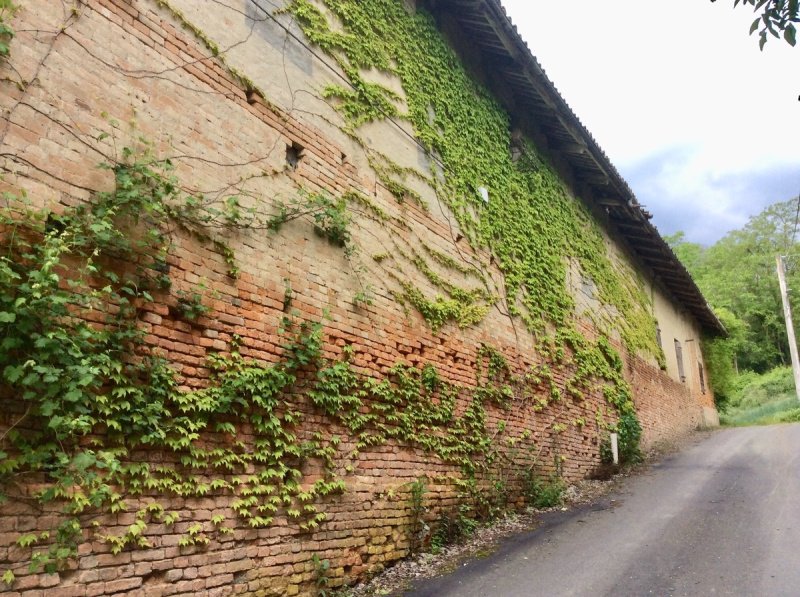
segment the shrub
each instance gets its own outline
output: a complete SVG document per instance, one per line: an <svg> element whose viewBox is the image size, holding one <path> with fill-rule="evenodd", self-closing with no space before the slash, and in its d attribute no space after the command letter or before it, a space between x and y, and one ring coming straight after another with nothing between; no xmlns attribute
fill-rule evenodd
<svg viewBox="0 0 800 597"><path fill-rule="evenodd" d="M556 506L561 504L564 490L566 489L564 481L558 477L552 474L549 478L545 479L537 475L532 471L528 471L525 482L525 494L529 504L536 508L547 508Z"/></svg>

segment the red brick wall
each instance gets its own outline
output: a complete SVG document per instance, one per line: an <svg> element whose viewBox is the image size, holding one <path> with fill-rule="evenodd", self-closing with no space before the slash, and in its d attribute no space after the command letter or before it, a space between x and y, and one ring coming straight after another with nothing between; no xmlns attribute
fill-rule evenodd
<svg viewBox="0 0 800 597"><path fill-rule="evenodd" d="M641 360L634 360L628 368L628 378L634 390L634 400L643 430L643 443L645 447L666 440L677 437L704 424L701 406L685 385L672 379L664 372Z"/></svg>
<svg viewBox="0 0 800 597"><path fill-rule="evenodd" d="M0 153L7 188L25 189L36 204L57 208L87 200L96 191L109 189L112 181L96 164L113 156L138 133L155 141L157 154L172 156L183 184L205 191L239 183L255 197L289 196L298 186L337 194L358 189L406 222L406 227L381 231L369 217L356 216L352 230L370 274L390 286L369 253L392 250L391 234L454 254L451 230L444 221L410 204L399 207L386 191L344 154L352 151L307 122L302 113L279 110L246 91L226 67L167 11L149 0L88 0L76 16L46 0L26 0L15 24L20 33L12 46L12 67L0 65L3 75L29 84L1 83ZM426 475L428 519L457 506L457 469L416 448L390 443L362 451L343 495L326 499L322 507L329 517L317 532L303 532L284 516L262 531L239 524L231 535L214 535L205 549L177 545L189 525L222 513L235 521L228 495L172 500L164 505L182 516L173 527L151 523L146 532L154 547L114 554L88 531L70 568L57 574L27 574L25 564L31 552L14 545L20 533L52 529L60 518L56 507L43 510L29 500L17 499L0 506L0 571L13 568L18 580L9 588L0 583L0 590L27 595L90 595L126 593L146 595L245 594L289 595L314 592L313 554L330 560L331 587L409 554L409 483ZM450 324L434 334L414 311L407 314L388 289L376 284L374 305L355 307L352 300L361 285L344 253L316 235L308 222L289 223L279 234L249 231L229 239L243 271L237 281L229 278L224 258L207 245L179 236L168 260L176 290L191 290L201 281L214 291L206 300L214 311L193 325L169 315L176 295L163 295L142 318L149 344L162 350L179 373L185 388L201 387L208 378L204 360L210 351L227 351L234 334L241 336L244 356L274 363L281 353L278 331L287 280L302 318L319 321L325 311L326 358L338 358L345 344L355 347L354 365L363 373L382 377L395 363L435 364L444 379L468 388L474 387L477 349L483 342L501 350L519 373L538 362L534 341L494 310L483 324L462 331ZM488 406L488 430L507 421L510 436L528 428L543 473L553 470L554 457L563 455L563 475L570 480L587 476L599 463L600 428L595 414L614 420L598 390L577 401L563 392L570 371L554 373L564 398L540 411L516 400L510 410ZM699 407L684 387L641 359L630 359L625 370L633 385L647 443L669 437L699 424ZM152 497L129 501L126 512L100 518L103 532L119 532L134 521L134 513ZM340 433L298 396L298 407L307 411L305 434L317 429ZM18 421L25 407L7 396L0 417L0 433ZM306 148L297 171L284 168L284 150L294 141ZM100 132L111 130L105 113L122 124L110 139L97 141ZM170 456L153 452L136 456L155 463ZM38 486L31 482L19 489L30 496ZM242 429L236 439L249 441L248 429ZM461 246L474 260L487 258ZM567 426L562 433L553 432L555 423Z"/></svg>

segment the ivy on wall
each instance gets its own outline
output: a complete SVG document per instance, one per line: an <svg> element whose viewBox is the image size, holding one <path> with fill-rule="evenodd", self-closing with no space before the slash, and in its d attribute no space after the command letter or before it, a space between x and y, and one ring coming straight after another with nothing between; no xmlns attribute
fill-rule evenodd
<svg viewBox="0 0 800 597"><path fill-rule="evenodd" d="M422 11L411 12L398 0L356 1L352 0L293 0L284 10L294 15L307 37L336 60L351 86L329 85L322 92L341 111L347 131L358 140L357 129L362 123L389 118L407 120L412 126L417 140L440 170L426 180L442 203L449 207L470 243L477 249L489 249L504 276L505 301L510 315L520 317L541 341L540 350L555 365L576 367L567 389L577 398L590 389L592 380L604 379L606 400L617 410L619 422L608 427L620 433L624 460L636 459L641 429L633 407L631 389L622 375L621 360L604 336L592 343L581 336L574 327L576 304L566 283L569 264L573 259L597 289L599 301L613 308L592 316L595 323L607 335L617 330L628 351L650 353L662 364L664 356L657 342L650 300L634 270L610 254L602 232L586 208L569 193L552 166L543 159L529 141L512 139L508 115L486 89L476 83L444 40L430 15ZM450 320L469 326L480 321L489 309L472 306L466 319L459 309L458 293L430 300L409 282L396 277L403 291L397 297L412 304L435 330ZM400 113L396 93L366 81L371 68L396 76L402 85L407 112ZM416 254L408 259L438 288L423 258ZM389 169L383 164L378 174L381 181ZM430 255L443 266L451 265L434 254ZM488 189L488 204L479 191Z"/></svg>
<svg viewBox="0 0 800 597"><path fill-rule="evenodd" d="M356 373L350 348L334 362L324 361L322 325L287 315L279 322L285 344L279 362L269 365L241 356L241 339L233 340L227 353L209 356L209 386L193 391L182 389L168 362L146 345L141 316L154 301L175 304L177 315L198 323L214 316L200 288L174 289L166 259L177 230L214 245L227 264L232 280L239 276L234 253L216 231L243 228L277 231L292 219L308 219L318 233L349 254L353 249L348 208L358 206L383 223L390 217L367 197L352 192L338 198L303 194L267 216L245 209L234 197L216 206L182 192L169 163L129 150L112 166L115 188L61 214L33 209L24 196L4 195L5 207L0 214L0 368L4 390L20 398L24 409L0 439L0 485L8 495L31 477L43 484L36 500L63 505L64 521L53 534L21 535L17 544L32 550L31 567L55 571L75 555L78 543L92 538L108 542L114 551L150 545L146 528L152 520L172 526L179 518L158 502L171 497L233 496L238 523L261 529L283 516L307 532L325 521L324 497L345 490L344 477L356 467L359 451L393 440L419 448L462 470L461 489L477 503L482 499L480 480L508 448L528 438L507 437L504 424L489 430L486 407L542 409L562 399L553 371L570 372L566 390L577 400L599 388L618 414L623 456L635 457L640 431L619 357L605 338L589 342L573 328L574 302L565 285L568 258L574 258L597 285L602 300L625 315L614 321L628 349L658 352L647 300L634 278L609 260L600 230L529 143L514 160L507 116L486 91L472 82L427 15L407 13L396 0L325 0L344 29L331 30L327 16L306 0L296 0L288 7L311 39L336 58L353 87L331 86L323 94L341 108L348 132L356 137L360 124L389 117L408 119L429 155L445 165L443 177L426 178L476 248L490 250L505 278L507 309L538 335L545 364L515 374L500 352L486 345L479 352L474 385L468 388L445 381L435 367L398 364L382 379ZM372 256L389 269L399 285L398 297L416 308L434 330L452 322L465 327L480 322L498 299L488 288L484 273L424 244L397 253L443 295L430 298L414 286L387 254ZM422 201L401 180L412 173L373 153L370 161L397 200ZM215 516L210 522L192 522L180 545L202 547L214 533L234 533L232 522ZM93 525L103 514L130 511L132 499L148 502L122 534L105 534ZM361 72L371 67L396 74L402 83L409 112L401 114L397 94L365 79ZM311 414L341 427L342 434L323 437L302 426ZM476 280L475 286L462 289L434 270L432 263ZM313 464L325 470L322 478L308 479L304 470ZM168 454L162 463L147 462L150 449ZM489 188L490 203L481 201L477 187ZM207 438L221 434L231 441L210 444ZM211 49L215 45L195 27L194 31Z"/></svg>
<svg viewBox="0 0 800 597"><path fill-rule="evenodd" d="M256 223L237 202L228 200L216 208L182 192L169 163L126 148L123 162L104 166L114 173L115 189L59 214L35 208L25 195L4 194L0 220L0 369L4 391L18 398L24 409L0 438L0 497L20 497L17 489L34 479L43 488L33 497L41 504L60 504L64 518L54 533L21 534L16 544L31 550L31 570L57 571L76 555L79 543L94 539L110 544L112 552L151 546L147 528L151 521L174 526L180 516L163 508L160 499L230 495L238 526L222 516L191 523L178 545L188 548L205 546L213 535L233 533L236 526L267 527L279 516L290 520L301 531L312 531L327 518L318 502L345 489L343 476L355 469L360 451L392 440L421 449L461 468L465 490L478 504L483 500L477 478L497 458L499 429L490 434L485 407L491 404L505 409L513 398L538 395L553 378L536 374L514 375L500 352L487 346L480 349L474 384L468 388L444 381L434 366L395 365L384 379L357 374L351 364L352 348L346 347L339 361L324 361L322 325L285 314L278 328L285 341L279 362L267 364L241 356L242 339L234 336L227 352L208 355L209 383L200 390L184 389L169 362L147 343L142 317L154 302L178 305L174 313L199 325L215 313L205 305L202 289L174 290L167 259L176 230L213 244L213 226L225 222L231 227ZM311 196L290 205L281 204L266 224L274 230L302 214L328 239L341 245L351 242L341 201ZM121 533L107 534L100 523L104 515L131 511L131 500L146 504L135 510L135 521ZM343 433L325 437L302 426L311 414L326 418ZM307 481L306 466L315 462L325 473ZM467 401L465 411L456 413L456 399ZM148 459L153 450L165 455L156 463ZM285 305L289 312L293 291L287 289ZM227 247L220 255L227 262L233 255ZM2 577L13 585L13 570Z"/></svg>
<svg viewBox="0 0 800 597"><path fill-rule="evenodd" d="M0 0L0 61L7 59L10 54L10 44L15 34L14 29L7 23L15 14L20 7L10 0Z"/></svg>
<svg viewBox="0 0 800 597"><path fill-rule="evenodd" d="M308 38L334 58L348 79L350 86L329 85L322 91L342 113L348 130L355 134L362 123L388 118L404 118L411 123L418 141L432 159L444 166L443 176L427 178L439 198L451 209L463 231L476 247L490 249L505 277L506 299L510 312L523 318L531 330L541 334L551 323L558 327L570 326L576 304L565 284L569 258L574 258L599 289L600 300L615 307L620 315L613 322L628 349L660 356L649 299L629 268L612 262L600 230L585 208L569 194L556 173L537 153L532 143L523 142L514 158L508 116L488 91L471 79L427 12L409 13L398 0L323 0L327 13L308 0L293 0L285 9L296 18ZM367 80L368 69L377 69L398 77L404 91L408 111L401 114L396 106L397 95ZM478 194L481 187L487 189L491 198L487 205ZM426 302L414 301L425 314ZM331 27L330 19L337 20L337 27Z"/></svg>

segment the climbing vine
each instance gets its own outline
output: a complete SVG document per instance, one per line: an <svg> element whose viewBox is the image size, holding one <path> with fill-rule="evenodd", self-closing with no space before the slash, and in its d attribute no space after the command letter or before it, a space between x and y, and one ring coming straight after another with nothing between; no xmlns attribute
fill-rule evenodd
<svg viewBox="0 0 800 597"><path fill-rule="evenodd" d="M430 16L422 10L410 14L399 1L356 2L352 0L324 0L323 5L340 24L332 29L328 16L308 0L294 0L285 8L297 19L309 39L335 58L352 86L346 90L340 85L328 86L323 92L341 111L349 128L354 131L363 123L390 117L406 119L412 124L418 141L430 156L444 167L443 176L428 179L440 199L451 208L464 232L477 248L490 248L505 276L506 295L511 313L522 317L533 331L541 332L550 324L568 327L576 305L565 284L568 258L577 259L583 271L599 289L600 299L623 315L614 319L629 350L660 354L647 296L628 270L610 259L602 234L585 208L570 196L555 171L539 155L530 143L512 139L508 116L486 89L475 83L446 44ZM363 73L372 68L392 74L401 82L408 111L385 107L390 90L362 92L376 84L367 83ZM479 195L479 188L487 189L490 197L486 204ZM381 162L379 172L384 177L393 171Z"/></svg>
<svg viewBox="0 0 800 597"><path fill-rule="evenodd" d="M541 157L532 144L511 134L508 115L486 89L474 82L443 39L431 16L423 11L410 12L397 0L358 2L351 0L323 0L324 11L308 0L293 0L285 9L295 17L308 38L334 58L351 84L347 89L340 85L326 87L323 93L339 109L352 135L362 123L388 118L410 121L417 139L437 168L428 182L440 200L450 208L465 236L476 249L490 250L504 277L505 301L509 315L518 316L546 345L555 344L549 355L555 365L569 361L576 370L566 389L577 398L583 395L598 378L606 381L605 396L621 417L619 426L632 428L621 440L634 451L638 448L639 430L628 385L622 376L619 358L604 338L593 344L578 335L573 323L576 306L566 282L571 259L577 263L581 273L597 290L597 300L613 308L594 322L608 334L617 329L626 348L634 353L645 351L663 362L663 353L657 344L650 302L633 270L610 255L603 234L587 209L570 195L552 166ZM431 299L406 280L396 277L402 290L395 295L416 308L434 330L451 320L465 327L483 319L493 301L482 295L483 304L473 304L477 296L446 286L418 253L407 257L433 285L448 294ZM402 85L403 97L366 81L371 68L396 76ZM386 157L375 169L380 180L403 169L386 167ZM439 265L452 265L441 254L427 252ZM558 388L552 387L551 394L558 398Z"/></svg>
<svg viewBox="0 0 800 597"><path fill-rule="evenodd" d="M496 511L505 498L486 502L480 478L530 436L508 437L503 422L491 430L486 408L509 409L515 401L539 411L562 399L553 370L572 371L565 391L577 400L597 389L617 411L623 456L635 457L640 431L619 357L605 338L589 342L572 327L575 304L564 284L570 257L597 286L601 300L625 315L614 320L628 349L657 352L647 300L635 278L608 259L602 234L586 210L571 198L551 167L526 143L512 156L508 117L488 93L470 80L425 13L408 14L396 0L326 0L325 4L343 24L343 30L331 30L327 16L306 0L295 0L288 7L310 39L336 58L351 86L330 86L322 93L340 108L350 135L366 122L388 118L407 118L431 159L444 165L442 176L416 177L431 185L474 247L490 251L503 274L507 309L539 336L546 362L516 374L501 353L488 345L480 348L473 383L466 387L444 379L433 365L394 364L383 377L369 377L353 365L354 349L346 346L338 360L325 360L322 324L301 319L291 311L292 291L287 287L283 318L275 322L284 344L275 364L245 357L244 340L235 336L223 352L207 355L208 385L188 390L163 356L147 343L143 319L155 303L171 305L173 315L199 325L213 313L203 287L180 287L170 276L169 253L177 231L216 248L234 281L240 275L235 253L219 231L258 230L273 234L295 219L309 222L317 234L352 257L351 207L384 224L393 219L367 196L352 191L339 197L302 193L290 200L272 202L265 213L236 195L215 202L183 191L169 162L126 148L119 163L104 165L114 177L113 191L96 194L89 203L57 212L36 209L27 197L5 194L0 219L0 368L3 391L18 398L23 407L0 439L0 491L13 496L17 485L33 477L42 488L34 500L63 505L64 521L51 533L20 535L17 544L31 550L31 568L52 571L64 566L87 536L110 544L112 552L149 546L148 524L174 525L180 517L158 503L173 497L232 496L237 523L263 529L281 516L307 532L325 522L324 498L341 491L362 450L394 441L417 448L461 469L460 490L488 511ZM397 270L398 298L416 308L435 331L450 321L464 327L479 323L500 300L478 266L463 264L423 243L397 252L441 294L430 299ZM369 162L393 197L425 207L421 197L405 183L413 173L374 153ZM178 544L184 548L202 548L215 535L232 533L231 521L217 514L210 522L192 522ZM406 97L368 81L362 72L373 67L399 76ZM135 521L119 533L104 533L99 527L102 514L135 511ZM0 0L0 57L6 57L12 32L4 20L16 7L8 0ZM324 436L302 424L311 414L331 421L343 433ZM460 273L477 284L462 289L436 271L433 265ZM508 496L507 477L493 481L497 496ZM220 51L199 29L191 28L216 57ZM364 306L372 301L368 285L355 299ZM313 463L325 472L310 480L305 470ZM372 259L388 265L395 256L383 252ZM156 464L146 457L154 449L166 455ZM187 25L188 21L165 2L159 2ZM239 81L251 91L256 86L239 74ZM479 188L488 189L489 203L480 198Z"/></svg>
<svg viewBox="0 0 800 597"><path fill-rule="evenodd" d="M11 0L0 0L0 61L8 58L10 54L10 45L15 33L14 29L10 26L8 22L15 14L20 7Z"/></svg>
<svg viewBox="0 0 800 597"><path fill-rule="evenodd" d="M259 529L284 516L303 532L317 528L326 518L318 502L345 489L343 475L356 469L359 451L394 440L421 449L461 468L471 492L480 495L475 479L496 457L487 423L486 405L506 406L514 396L510 383L525 384L534 378L510 380L511 370L498 350L483 347L472 390L443 380L433 365L417 367L399 363L383 378L367 377L352 367L353 349L346 346L339 361L322 359L324 339L321 323L301 320L290 311L293 292L288 286L278 330L285 342L278 363L263 363L241 355L242 338L234 336L225 352L208 354L206 366L210 373L207 386L192 390L183 387L167 360L148 344L142 319L155 303L176 304L174 315L195 322L213 315L200 288L174 289L168 264L171 244L177 229L209 243L215 226L263 222L233 199L216 207L182 192L168 162L154 160L145 147L144 153L125 149L121 163L104 165L114 176L114 190L98 194L89 202L57 213L36 208L30 198L6 193L0 216L0 368L3 390L16 397L24 408L0 439L0 492L18 498L17 485L38 477L43 488L33 497L41 504L61 503L64 519L53 533L20 535L17 544L31 550L31 569L58 570L74 557L85 536L110 544L112 553L151 546L147 530L151 522L172 526L180 515L165 509L159 499L229 495L239 523ZM278 204L265 229L271 231L304 214L325 237L346 249L350 239L341 201L314 197ZM234 531L224 516L217 515L209 522L192 521L178 546L201 549L215 535ZM103 514L129 511L138 502L134 521L120 533L104 533L99 522ZM307 430L302 423L312 411L342 428L345 439ZM319 463L325 474L307 482L304 469L312 461ZM152 450L164 453L157 463L147 459ZM468 406L459 414L455 404L463 399ZM13 570L3 577L13 583Z"/></svg>
<svg viewBox="0 0 800 597"><path fill-rule="evenodd" d="M287 402L287 391L298 384L298 372L318 361L322 344L321 326L285 316L280 326L286 341L282 362L268 367L242 358L235 338L228 355L209 355L210 386L196 391L180 390L177 375L163 358L145 344L146 329L140 319L155 300L168 303L172 292L176 315L193 322L210 313L201 288L173 290L167 257L176 229L210 243L217 227L262 226L273 230L293 218L309 215L319 233L345 249L349 241L343 203L323 196L304 197L267 218L241 206L233 196L218 206L182 192L169 162L153 159L146 145L142 153L125 148L121 162L102 166L114 173L114 191L97 194L91 202L59 213L36 209L27 197L4 193L0 221L3 254L0 258L0 368L4 389L20 399L25 409L0 439L0 480L6 494L18 479L45 472L48 486L36 497L40 502L63 501L66 519L53 537L24 538L19 545L33 548L32 567L53 571L73 556L86 519L99 511L123 511L126 498L153 494L197 497L226 490L237 496L232 509L252 527L268 526L279 509L303 529L313 529L325 518L311 502L343 487L332 475L301 487L301 464L312 457L331 465L329 443L316 435L301 441L293 430L303 416ZM167 524L176 518L154 506L140 513L124 535L101 535L115 553L129 545L148 546L144 531L152 516ZM249 446L238 440L231 447L210 449L200 440L209 432L235 435L244 424L256 438ZM163 449L174 456L162 464L150 465L140 450ZM205 532L193 525L184 542L186 546L207 543ZM234 254L226 245L214 240L229 266ZM36 549L45 538L48 548Z"/></svg>

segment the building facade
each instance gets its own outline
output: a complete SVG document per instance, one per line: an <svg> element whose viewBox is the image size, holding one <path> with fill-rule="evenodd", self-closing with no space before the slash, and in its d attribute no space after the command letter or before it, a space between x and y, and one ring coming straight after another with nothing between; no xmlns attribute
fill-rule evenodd
<svg viewBox="0 0 800 597"><path fill-rule="evenodd" d="M0 507L0 553L7 592L69 595L132 594L312 594L322 575L329 588L346 584L426 546L449 521L490 518L532 500L538 484L589 477L607 460L609 433L621 433L624 455L716 421L712 389L705 375L700 339L725 332L622 178L543 72L496 0L356 1L176 0L87 0L74 6L24 0L10 23L17 32L4 59L0 153L7 204L3 218L4 334L32 337L7 344L0 429L5 501Z"/></svg>

